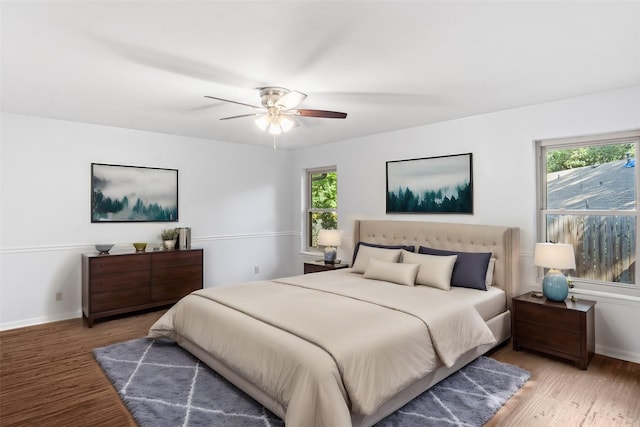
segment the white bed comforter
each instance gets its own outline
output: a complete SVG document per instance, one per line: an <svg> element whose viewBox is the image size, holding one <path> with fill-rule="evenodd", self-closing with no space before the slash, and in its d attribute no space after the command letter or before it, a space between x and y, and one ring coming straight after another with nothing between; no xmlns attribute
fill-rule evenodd
<svg viewBox="0 0 640 427"><path fill-rule="evenodd" d="M436 366L438 358L450 367L460 355L477 346L495 343L495 338L471 303L452 298L452 293L424 287L407 287L386 282L365 279L359 274L335 271L199 290L184 298L153 325L149 337L170 337L179 343L185 339L197 345L275 399L286 410L285 423L289 426L349 426L351 418L349 411L368 416L392 396L432 371Z"/></svg>

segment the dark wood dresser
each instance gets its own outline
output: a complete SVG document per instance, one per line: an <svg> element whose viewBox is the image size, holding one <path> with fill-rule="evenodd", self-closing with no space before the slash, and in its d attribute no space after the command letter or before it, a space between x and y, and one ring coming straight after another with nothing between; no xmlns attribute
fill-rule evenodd
<svg viewBox="0 0 640 427"><path fill-rule="evenodd" d="M89 254L82 254L82 303L83 315L88 319L88 326L92 327L95 319L156 307L171 305L190 292L203 288L203 249L198 249L184 250L112 254L107 255Z"/></svg>
<svg viewBox="0 0 640 427"><path fill-rule="evenodd" d="M563 302L548 301L543 297L535 297L528 293L513 298L512 335L513 350L518 351L524 348L549 354L571 360L581 369L586 369L593 356L595 348L594 307L597 302L579 299L574 302L568 299Z"/></svg>

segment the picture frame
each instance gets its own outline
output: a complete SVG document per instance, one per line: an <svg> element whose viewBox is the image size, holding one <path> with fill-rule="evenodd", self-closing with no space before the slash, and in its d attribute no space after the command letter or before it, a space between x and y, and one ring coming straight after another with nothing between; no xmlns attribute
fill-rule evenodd
<svg viewBox="0 0 640 427"><path fill-rule="evenodd" d="M386 214L407 213L440 214L473 214L473 153L457 154L404 160L386 161Z"/></svg>
<svg viewBox="0 0 640 427"><path fill-rule="evenodd" d="M118 165L98 163L91 163L91 223L133 222L178 222L178 170L150 167Z"/></svg>

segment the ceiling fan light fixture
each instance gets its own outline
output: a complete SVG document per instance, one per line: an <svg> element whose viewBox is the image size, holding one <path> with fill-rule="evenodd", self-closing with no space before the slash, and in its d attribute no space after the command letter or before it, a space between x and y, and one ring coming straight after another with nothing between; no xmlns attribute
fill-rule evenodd
<svg viewBox="0 0 640 427"><path fill-rule="evenodd" d="M266 131L268 126L269 126L270 122L267 116L264 115L259 117L255 120L255 123L261 131Z"/></svg>
<svg viewBox="0 0 640 427"><path fill-rule="evenodd" d="M279 117L279 125L283 133L288 131L292 129L294 126L294 121L290 118L282 115L280 116Z"/></svg>
<svg viewBox="0 0 640 427"><path fill-rule="evenodd" d="M286 132L293 128L295 125L294 121L290 118L279 114L275 115L264 115L257 118L255 122L259 129L263 131L267 131L273 135L278 135L282 133Z"/></svg>
<svg viewBox="0 0 640 427"><path fill-rule="evenodd" d="M278 135L282 133L282 130L279 124L277 123L271 123L269 126L268 130L270 134L274 135Z"/></svg>

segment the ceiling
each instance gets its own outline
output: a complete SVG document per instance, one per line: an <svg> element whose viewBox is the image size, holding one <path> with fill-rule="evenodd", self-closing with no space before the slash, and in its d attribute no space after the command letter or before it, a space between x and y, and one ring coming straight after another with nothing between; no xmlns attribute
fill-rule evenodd
<svg viewBox="0 0 640 427"><path fill-rule="evenodd" d="M259 105L258 87L275 85L302 91L309 96L299 107L348 112L347 119L297 118L299 126L278 137L278 147L293 148L341 140L640 84L640 2L524 1L511 2L469 1L257 1L1 1L1 111L249 144L271 144L272 137L259 131L251 118L220 121L222 117L255 112L247 107L206 99L208 95Z"/></svg>

